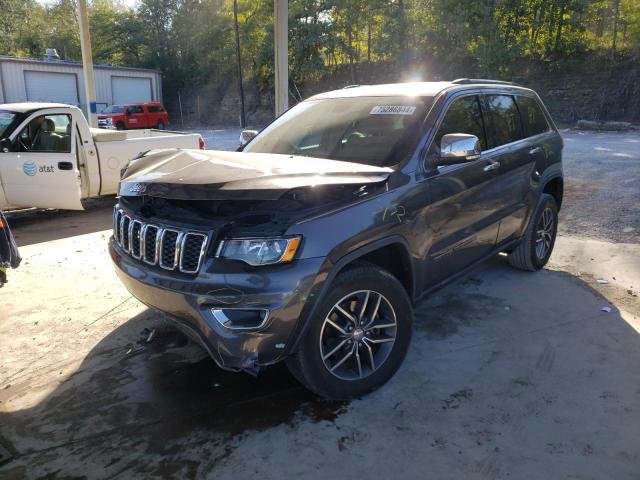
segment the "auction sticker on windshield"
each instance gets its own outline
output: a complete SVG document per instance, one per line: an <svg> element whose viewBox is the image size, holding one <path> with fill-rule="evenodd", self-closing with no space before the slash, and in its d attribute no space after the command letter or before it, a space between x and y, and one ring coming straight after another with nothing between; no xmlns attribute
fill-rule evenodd
<svg viewBox="0 0 640 480"><path fill-rule="evenodd" d="M415 106L402 106L380 105L378 106L374 106L370 112L370 114L375 115L383 115L387 114L396 115L411 115L415 112L416 108Z"/></svg>

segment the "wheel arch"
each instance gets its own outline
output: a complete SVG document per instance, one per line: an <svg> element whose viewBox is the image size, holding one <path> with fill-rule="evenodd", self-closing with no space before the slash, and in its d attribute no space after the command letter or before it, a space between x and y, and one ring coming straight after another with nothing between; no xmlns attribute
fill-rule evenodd
<svg viewBox="0 0 640 480"><path fill-rule="evenodd" d="M404 287L411 302L415 299L416 278L415 271L407 241L401 235L393 235L356 248L339 258L331 267L317 294L311 294L317 298L304 308L297 325L287 345L285 356L295 352L309 325L311 319L321 304L335 278L341 273L360 262L369 262L384 268L397 278ZM394 254L399 255L400 262L394 257L388 257Z"/></svg>
<svg viewBox="0 0 640 480"><path fill-rule="evenodd" d="M545 183L542 186L541 192L552 195L556 202L559 211L563 200L564 184L562 176L554 176L554 177L547 179Z"/></svg>

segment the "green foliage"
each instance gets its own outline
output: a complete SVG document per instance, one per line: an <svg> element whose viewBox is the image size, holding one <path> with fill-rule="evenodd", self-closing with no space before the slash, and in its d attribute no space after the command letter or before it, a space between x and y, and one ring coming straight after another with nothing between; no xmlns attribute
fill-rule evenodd
<svg viewBox="0 0 640 480"><path fill-rule="evenodd" d="M406 74L447 77L477 74L493 77L509 77L516 66L524 61L546 62L551 68L569 58L597 53L612 57L637 55L640 45L640 0L289 0L289 51L291 90L309 81L317 81L329 71L347 69L353 83L359 81L358 65L384 61ZM89 6L94 62L157 68L163 72L165 97L172 97L178 92L188 93L204 86L216 86L206 91L217 102L236 81L233 0L139 0L135 9L126 8L119 0L93 0ZM40 57L48 47L56 48L63 59L80 60L75 1L57 0L44 5L34 0L0 0L0 34L3 38L0 54ZM254 87L252 92L271 91L273 79L273 0L238 0L240 40L245 83Z"/></svg>

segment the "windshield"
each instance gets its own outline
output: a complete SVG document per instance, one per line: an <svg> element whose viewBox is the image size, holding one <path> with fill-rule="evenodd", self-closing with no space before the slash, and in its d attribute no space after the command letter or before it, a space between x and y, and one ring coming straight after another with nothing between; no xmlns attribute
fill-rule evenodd
<svg viewBox="0 0 640 480"><path fill-rule="evenodd" d="M311 100L298 104L271 124L249 143L242 151L248 152L271 153L307 156L354 162L375 166L390 166L398 164L411 154L419 137L421 124L432 101L432 97L354 97Z"/></svg>
<svg viewBox="0 0 640 480"><path fill-rule="evenodd" d="M124 107L119 105L111 105L104 109L101 113L124 113Z"/></svg>
<svg viewBox="0 0 640 480"><path fill-rule="evenodd" d="M7 129L11 124L14 120L16 116L16 113L7 111L0 111L0 139L5 137L5 133Z"/></svg>

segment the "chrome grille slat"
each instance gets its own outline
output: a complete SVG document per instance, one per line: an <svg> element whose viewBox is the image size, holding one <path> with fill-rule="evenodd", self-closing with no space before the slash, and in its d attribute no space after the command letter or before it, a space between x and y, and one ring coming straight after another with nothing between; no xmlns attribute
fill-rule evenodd
<svg viewBox="0 0 640 480"><path fill-rule="evenodd" d="M127 214L117 206L114 210L114 240L123 250L134 258L150 265L156 265L166 270L172 271L177 270L183 273L196 274L200 268L209 243L209 235L205 233L161 226L150 223L146 223Z"/></svg>

